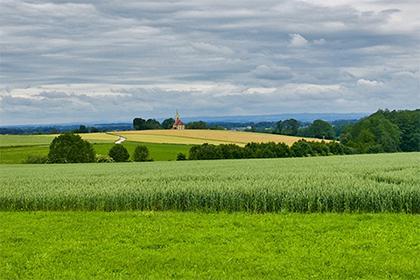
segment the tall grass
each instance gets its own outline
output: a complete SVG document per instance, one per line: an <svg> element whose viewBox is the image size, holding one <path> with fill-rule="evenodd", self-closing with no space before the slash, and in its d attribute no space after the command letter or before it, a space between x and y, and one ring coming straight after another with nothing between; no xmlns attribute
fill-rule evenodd
<svg viewBox="0 0 420 280"><path fill-rule="evenodd" d="M420 213L420 153L363 155L329 157L242 160L135 163L109 164L33 165L1 165L0 182L0 210L20 211L33 210L98 210L103 211L126 210L148 210L211 211L282 212L395 212Z"/></svg>

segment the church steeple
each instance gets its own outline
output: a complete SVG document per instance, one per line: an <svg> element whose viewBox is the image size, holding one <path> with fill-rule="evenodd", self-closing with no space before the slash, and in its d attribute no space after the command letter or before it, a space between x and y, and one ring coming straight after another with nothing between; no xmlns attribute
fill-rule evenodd
<svg viewBox="0 0 420 280"><path fill-rule="evenodd" d="M181 121L180 116L178 110L176 110L175 120L174 124L172 128L175 129L181 130L186 128L185 127L185 126L183 122Z"/></svg>

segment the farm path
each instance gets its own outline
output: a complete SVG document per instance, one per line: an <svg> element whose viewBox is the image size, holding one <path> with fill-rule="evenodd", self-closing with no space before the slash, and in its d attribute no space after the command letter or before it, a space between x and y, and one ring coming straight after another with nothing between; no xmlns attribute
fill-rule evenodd
<svg viewBox="0 0 420 280"><path fill-rule="evenodd" d="M116 135L119 137L118 140L115 141L115 144L121 144L128 138L122 137L124 136Z"/></svg>

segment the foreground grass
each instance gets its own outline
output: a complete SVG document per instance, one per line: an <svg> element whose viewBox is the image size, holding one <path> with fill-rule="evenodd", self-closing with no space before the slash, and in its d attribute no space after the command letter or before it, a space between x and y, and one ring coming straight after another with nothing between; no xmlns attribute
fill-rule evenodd
<svg viewBox="0 0 420 280"><path fill-rule="evenodd" d="M25 210L157 210L206 211L287 212L395 212L420 213L420 153L390 154L301 158L271 159L168 162L94 164L44 165L2 165L0 176L0 210L16 211Z"/></svg>
<svg viewBox="0 0 420 280"><path fill-rule="evenodd" d="M0 274L2 279L170 279L178 278L197 279L402 279L417 279L420 272L419 252L420 248L420 217L402 214L257 214L217 214L158 212L0 212Z"/></svg>

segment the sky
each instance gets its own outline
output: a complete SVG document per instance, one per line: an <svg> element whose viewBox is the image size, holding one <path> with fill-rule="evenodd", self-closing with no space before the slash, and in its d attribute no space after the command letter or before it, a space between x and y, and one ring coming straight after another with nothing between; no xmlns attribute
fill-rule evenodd
<svg viewBox="0 0 420 280"><path fill-rule="evenodd" d="M420 0L344 0L300 1L283 0L263 1L234 0L148 1L115 0L87 1L38 1L0 0L0 125L23 124L131 121L133 117L162 118L173 116L177 108L182 116L222 116L297 113L326 113L373 112L379 109L420 109Z"/></svg>

